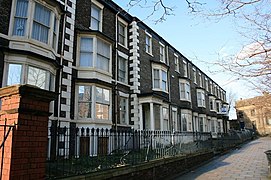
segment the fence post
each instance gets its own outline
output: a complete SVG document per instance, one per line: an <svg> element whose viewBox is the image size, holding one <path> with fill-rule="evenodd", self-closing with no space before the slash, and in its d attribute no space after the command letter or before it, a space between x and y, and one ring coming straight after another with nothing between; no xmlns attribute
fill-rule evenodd
<svg viewBox="0 0 271 180"><path fill-rule="evenodd" d="M58 94L27 85L18 85L2 88L0 90L0 96L2 104L0 114L0 142L4 144L4 153L0 152L0 155L3 166L1 166L1 179L45 179L45 175L47 150L48 126L49 106L50 102L56 98ZM13 126L12 130L4 140L3 136L5 122L7 126ZM0 151L3 151L2 147Z"/></svg>

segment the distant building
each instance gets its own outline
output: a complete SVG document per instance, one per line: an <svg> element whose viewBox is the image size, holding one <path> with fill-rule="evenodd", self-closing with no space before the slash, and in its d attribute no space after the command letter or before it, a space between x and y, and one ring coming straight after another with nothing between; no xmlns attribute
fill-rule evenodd
<svg viewBox="0 0 271 180"><path fill-rule="evenodd" d="M260 96L248 99L242 99L237 101L235 109L236 107L237 118L240 124L240 127L248 128L253 129L253 128L257 130L261 135L271 134L271 95L266 93L262 96Z"/></svg>

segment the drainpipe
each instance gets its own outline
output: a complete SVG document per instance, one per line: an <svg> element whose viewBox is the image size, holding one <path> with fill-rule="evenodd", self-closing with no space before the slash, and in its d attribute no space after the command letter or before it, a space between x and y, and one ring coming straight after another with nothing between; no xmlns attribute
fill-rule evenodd
<svg viewBox="0 0 271 180"><path fill-rule="evenodd" d="M64 64L63 63L64 56L64 52L65 36L65 30L66 18L67 4L67 0L65 0L65 11L63 19L62 37L62 41L63 41L61 44L61 48L60 61L60 65ZM58 112L57 119L57 123L60 127L60 117L61 101L61 86L59 86L59 90L58 103ZM62 83L62 78L63 68L60 69L59 85L63 84Z"/></svg>

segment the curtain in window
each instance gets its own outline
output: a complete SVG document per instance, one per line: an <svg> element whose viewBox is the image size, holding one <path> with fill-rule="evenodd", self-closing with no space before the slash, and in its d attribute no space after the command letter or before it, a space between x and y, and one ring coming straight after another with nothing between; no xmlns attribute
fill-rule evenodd
<svg viewBox="0 0 271 180"><path fill-rule="evenodd" d="M159 70L158 69L154 69L153 71L154 75L154 88L160 88L160 77Z"/></svg>
<svg viewBox="0 0 271 180"><path fill-rule="evenodd" d="M96 6L92 4L91 11L91 28L94 30L99 30L100 18L100 9Z"/></svg>
<svg viewBox="0 0 271 180"><path fill-rule="evenodd" d="M93 39L91 38L81 38L80 45L80 66L85 67L93 67Z"/></svg>
<svg viewBox="0 0 271 180"><path fill-rule="evenodd" d="M20 64L9 64L8 69L8 74L7 85L9 85L20 84L21 82L21 81L22 65Z"/></svg>
<svg viewBox="0 0 271 180"><path fill-rule="evenodd" d="M26 35L25 34L25 31L27 19L28 5L28 0L17 0L15 16L14 20L13 35L22 36Z"/></svg>
<svg viewBox="0 0 271 180"><path fill-rule="evenodd" d="M108 73L109 69L110 55L110 46L109 44L102 41L98 39L97 40L97 68L103 70L107 71Z"/></svg>
<svg viewBox="0 0 271 180"><path fill-rule="evenodd" d="M42 42L44 43L48 43L48 39L50 26L50 19L51 11L47 8L37 3L36 2L35 7L34 18L32 30L32 38Z"/></svg>

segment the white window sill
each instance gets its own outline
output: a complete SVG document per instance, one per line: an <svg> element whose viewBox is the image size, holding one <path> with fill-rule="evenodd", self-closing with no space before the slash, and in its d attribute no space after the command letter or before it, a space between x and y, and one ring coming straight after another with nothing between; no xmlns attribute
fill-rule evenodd
<svg viewBox="0 0 271 180"><path fill-rule="evenodd" d="M151 89L154 91L165 92L163 93L167 93L169 92L161 89L155 88Z"/></svg>

